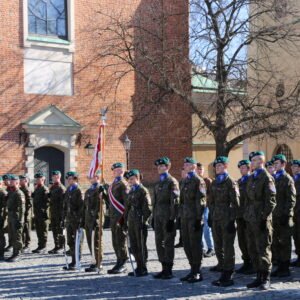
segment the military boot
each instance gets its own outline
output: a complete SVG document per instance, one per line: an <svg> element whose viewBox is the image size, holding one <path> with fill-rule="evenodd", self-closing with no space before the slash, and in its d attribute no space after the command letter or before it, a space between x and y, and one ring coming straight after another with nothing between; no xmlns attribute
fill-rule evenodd
<svg viewBox="0 0 300 300"><path fill-rule="evenodd" d="M162 267L162 271L154 275L153 276L154 279L161 279L163 275L166 271L166 263L161 263Z"/></svg>
<svg viewBox="0 0 300 300"><path fill-rule="evenodd" d="M173 278L172 267L173 269L173 263L166 263L166 267L165 271L162 276L161 279L168 280Z"/></svg>
<svg viewBox="0 0 300 300"><path fill-rule="evenodd" d="M120 264L120 260L117 260L117 261L113 268L107 271L108 274L114 274L114 271L118 268Z"/></svg>
<svg viewBox="0 0 300 300"><path fill-rule="evenodd" d="M192 265L190 271L186 276L185 276L181 278L180 277L180 281L184 282L189 280L193 275L193 270Z"/></svg>
<svg viewBox="0 0 300 300"><path fill-rule="evenodd" d="M237 270L236 271L237 274L241 274L250 275L255 273L255 271L254 271L252 263L249 261L244 261L244 264Z"/></svg>
<svg viewBox="0 0 300 300"><path fill-rule="evenodd" d="M233 278L232 280L233 271L224 271L223 273L222 271L221 277L217 280L212 282L212 285L216 286L225 287L232 286L234 283Z"/></svg>
<svg viewBox="0 0 300 300"><path fill-rule="evenodd" d="M261 273L262 275L262 281L260 286L259 286L261 290L269 290L270 288L270 272L263 272Z"/></svg>
<svg viewBox="0 0 300 300"><path fill-rule="evenodd" d="M76 270L76 264L75 257L72 257L72 259L71 263L66 266L63 267L63 270L69 271L73 271Z"/></svg>
<svg viewBox="0 0 300 300"><path fill-rule="evenodd" d="M290 262L288 261L284 262L282 262L281 266L282 266L280 271L278 271L277 276L278 277L286 277L290 276L290 272L289 267Z"/></svg>
<svg viewBox="0 0 300 300"><path fill-rule="evenodd" d="M21 258L20 251L14 251L12 255L12 256L7 259L6 258L6 262L18 262Z"/></svg>
<svg viewBox="0 0 300 300"><path fill-rule="evenodd" d="M295 267L300 267L300 261L299 256L294 262L290 263L290 266Z"/></svg>
<svg viewBox="0 0 300 300"><path fill-rule="evenodd" d="M108 274L119 274L123 273L127 271L126 265L127 259L122 259L124 260L120 260L119 265L113 270Z"/></svg>
<svg viewBox="0 0 300 300"><path fill-rule="evenodd" d="M91 264L89 267L85 268L85 272L96 272L97 271L97 267L96 264Z"/></svg>
<svg viewBox="0 0 300 300"><path fill-rule="evenodd" d="M247 288L256 288L260 286L262 282L262 274L261 272L257 272L256 279L252 282L248 284L247 283Z"/></svg>
<svg viewBox="0 0 300 300"><path fill-rule="evenodd" d="M223 272L223 268L218 264L215 266L210 268L209 270L213 272Z"/></svg>
<svg viewBox="0 0 300 300"><path fill-rule="evenodd" d="M278 262L277 268L271 273L271 277L278 277L278 274L281 273L283 267L283 263L282 262Z"/></svg>
<svg viewBox="0 0 300 300"><path fill-rule="evenodd" d="M200 269L200 264L196 264L192 266L192 275L187 281L188 283L192 283L201 282L203 279L202 273Z"/></svg>
<svg viewBox="0 0 300 300"><path fill-rule="evenodd" d="M46 254L47 253L47 249L44 247L41 246L37 247L34 251L33 249L32 253L42 254Z"/></svg>
<svg viewBox="0 0 300 300"><path fill-rule="evenodd" d="M8 245L4 250L4 252L9 252L13 250L13 247L10 245Z"/></svg>

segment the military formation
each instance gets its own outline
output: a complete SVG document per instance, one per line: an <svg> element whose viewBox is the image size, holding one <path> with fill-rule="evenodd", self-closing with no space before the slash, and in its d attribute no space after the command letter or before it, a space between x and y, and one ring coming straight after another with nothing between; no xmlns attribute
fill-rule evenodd
<svg viewBox="0 0 300 300"><path fill-rule="evenodd" d="M171 163L169 157L161 157L154 162L158 173L158 180L151 193L142 183L142 176L139 170L135 169L127 171L122 163L114 163L111 168L114 180L109 186L101 181L101 172L97 171L90 181L91 185L84 193L80 187L78 173L71 171L66 174L67 188L61 183L61 171L52 171L52 182L50 187L45 186L45 175L39 171L35 176L35 187L32 193L29 187L29 179L25 176L7 174L0 178L0 261L5 259L5 252L12 250L11 256L6 258L6 262L16 262L30 251L31 229L34 224L38 240L38 247L31 252L36 253L63 254L72 258L70 263L67 258L63 270L70 271L80 268L81 249L83 241L82 233L84 229L92 259L89 267L85 268L86 272L103 272L103 229L105 210L109 209L109 216L113 247L116 258L115 265L106 272L112 275L126 272L130 260L131 270L127 275L139 277L148 275L147 262L148 258L147 243L148 230L151 224L154 231L157 255L162 270L152 276L156 279L167 280L173 278L176 229L180 228L180 238L191 270L180 281L194 284L204 279L201 271L203 255L214 256L212 246L204 253L202 239L204 222L208 225L212 232L217 264L209 270L220 274L211 285L226 287L234 285L234 273L247 275L256 274L255 280L249 283L246 287L266 290L270 288L271 277L286 277L290 275L290 267L300 267L300 160L293 160L291 164L292 176L286 172L287 160L283 154L275 155L271 161L266 162L264 153L260 151L250 153L249 158L238 163L241 176L236 182L228 172L229 158L224 156L217 157L213 163L215 179L203 178L202 165L190 156L183 160L182 177L179 183L170 173ZM234 245L236 234L244 263L239 269L235 270L235 250ZM49 224L51 224L55 248L47 252ZM297 260L291 263L292 238L295 244Z"/></svg>

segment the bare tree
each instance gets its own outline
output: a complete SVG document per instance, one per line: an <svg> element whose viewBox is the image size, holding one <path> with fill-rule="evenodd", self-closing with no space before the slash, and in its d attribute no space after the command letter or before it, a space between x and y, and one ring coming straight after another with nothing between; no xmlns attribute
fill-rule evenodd
<svg viewBox="0 0 300 300"><path fill-rule="evenodd" d="M118 88L118 84L130 73L134 71L140 91L136 118L142 118L168 102L171 96L176 95L179 100L187 104L200 121L196 130L212 136L216 142L216 155L228 155L231 149L244 140L262 135L271 135L286 134L293 137L298 127L299 106L299 77L295 76L295 82L287 84L278 78L278 69L273 65L272 52L274 48L294 56L299 54L299 28L300 16L296 5L278 5L279 1L243 0L191 0L188 13L186 1L175 1L163 0L143 1L139 12L129 18L124 16L124 12L110 13L98 12L105 21L103 27L97 27L97 31L105 42L95 53L95 58L103 70L109 69L112 75L110 82L105 84L106 89ZM191 68L194 76L201 76L213 79L216 83L215 92L203 101L196 102L192 96L192 92L202 88L191 84ZM189 29L186 23L190 20ZM190 50L187 46L189 41Z"/></svg>

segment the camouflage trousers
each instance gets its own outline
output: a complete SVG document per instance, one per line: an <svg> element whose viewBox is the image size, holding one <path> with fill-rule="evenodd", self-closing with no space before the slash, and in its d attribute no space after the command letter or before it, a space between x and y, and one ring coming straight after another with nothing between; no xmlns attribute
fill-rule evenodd
<svg viewBox="0 0 300 300"><path fill-rule="evenodd" d="M294 220L294 225L293 236L295 247L295 251L298 257L300 258L300 215L296 214L295 213Z"/></svg>
<svg viewBox="0 0 300 300"><path fill-rule="evenodd" d="M35 225L38 241L38 247L43 248L45 248L47 243L48 236L49 222L48 220L43 218L39 218L35 217Z"/></svg>
<svg viewBox="0 0 300 300"><path fill-rule="evenodd" d="M247 239L247 231L246 222L243 218L239 218L236 220L237 224L237 232L239 248L240 248L242 254L242 258L245 263L249 263L251 260L248 250Z"/></svg>
<svg viewBox="0 0 300 300"><path fill-rule="evenodd" d="M95 260L97 267L99 264L99 260L101 264L102 263L103 255L103 244L104 246L103 239L103 228L102 231L101 250L101 253L99 253L99 226L94 227L92 226L86 226L85 229L88 246L91 254L92 254L92 234L94 230L94 248Z"/></svg>
<svg viewBox="0 0 300 300"><path fill-rule="evenodd" d="M60 243L63 241L62 234L63 236L63 229L61 227L61 219L57 218L56 219L52 218L51 221L51 228L53 236L54 243L56 248L61 248L64 246Z"/></svg>
<svg viewBox="0 0 300 300"><path fill-rule="evenodd" d="M125 232L123 227L119 222L119 218L113 217L111 217L110 221L112 238L112 242L115 254L116 254L117 260L126 260L128 259L126 239L126 232Z"/></svg>
<svg viewBox="0 0 300 300"><path fill-rule="evenodd" d="M5 236L5 232L4 228L0 228L0 257L3 257L4 255L4 251L6 244Z"/></svg>
<svg viewBox="0 0 300 300"><path fill-rule="evenodd" d="M23 224L19 223L17 220L8 218L8 220L9 236L10 236L14 254L19 253L22 249L23 247L22 238Z"/></svg>

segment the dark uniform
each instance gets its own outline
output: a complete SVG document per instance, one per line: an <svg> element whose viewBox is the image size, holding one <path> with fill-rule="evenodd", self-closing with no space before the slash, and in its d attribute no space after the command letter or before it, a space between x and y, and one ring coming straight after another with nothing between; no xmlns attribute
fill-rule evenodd
<svg viewBox="0 0 300 300"><path fill-rule="evenodd" d="M126 226L128 223L128 231L130 243L130 247L131 251L135 258L137 266L137 269L135 270L136 276L144 276L148 274L146 263L148 257L147 246L146 242L148 233L147 226L147 222L151 214L150 205L151 207L151 200L149 191L141 184L131 187L126 203L124 217ZM133 173L129 172L128 177L134 176ZM134 275L133 272L128 275Z"/></svg>
<svg viewBox="0 0 300 300"><path fill-rule="evenodd" d="M6 242L5 239L5 228L7 225L7 196L8 194L5 188L0 188L0 261L4 259L4 251Z"/></svg>
<svg viewBox="0 0 300 300"><path fill-rule="evenodd" d="M128 190L127 183L123 177L117 177L114 181L109 188L109 192L110 204L109 208L110 218L110 222L113 248L117 258L117 261L114 267L110 270L108 270L108 274L116 274L121 273L126 271L125 265L128 259L126 244L126 231L124 228L124 218L123 214L118 211L111 201L113 196L115 200L123 206L125 206L127 195Z"/></svg>
<svg viewBox="0 0 300 300"><path fill-rule="evenodd" d="M24 222L25 201L25 197L23 193L19 188L15 188L11 187L8 194L7 203L9 236L11 237L12 244L13 248L13 253L11 257L6 261L13 262L17 261L20 255L23 246L22 241L22 234ZM12 175L12 179L15 180L20 179L16 176Z"/></svg>
<svg viewBox="0 0 300 300"><path fill-rule="evenodd" d="M203 280L202 279L202 275L200 270L202 262L202 241L203 219L203 214L206 204L206 186L205 181L194 172L190 172L183 181L180 190L180 211L182 231L184 249L190 265L191 267L191 272L180 280L185 281L191 283Z"/></svg>
<svg viewBox="0 0 300 300"><path fill-rule="evenodd" d="M80 227L82 220L84 204L81 190L78 184L73 184L67 188L65 193L64 206L63 212L64 210L64 215L63 220L65 220L65 224L67 231L67 242L70 249L70 253L73 261L69 265L69 270L74 270L76 262L75 259L75 247L76 235L77 231ZM82 246L83 239L81 239L81 244ZM70 176L72 175L67 175Z"/></svg>
<svg viewBox="0 0 300 300"><path fill-rule="evenodd" d="M273 177L264 169L256 169L248 180L246 191L247 191L247 202L245 208L244 219L246 220L248 252L249 252L254 268L257 273L256 279L251 283L246 286L249 288L253 288L261 286L262 289L268 288L270 280L270 273L272 266L272 256L271 249L273 228L272 227L272 213L275 207L276 203L275 197L276 191ZM259 152L251 155L264 155Z"/></svg>
<svg viewBox="0 0 300 300"><path fill-rule="evenodd" d="M247 237L246 222L244 218L245 208L246 204L247 190L246 192L247 187L247 183L250 175L243 175L238 181L239 190L240 196L240 205L237 214L237 220L236 218L237 225L237 229L238 241L239 247L242 253L242 258L244 262L243 266L235 272L239 273L248 274L252 274L253 272L253 268L249 252L248 253ZM242 162L239 163L243 163L243 160ZM239 165L240 166L243 164Z"/></svg>
<svg viewBox="0 0 300 300"><path fill-rule="evenodd" d="M55 246L54 249L50 250L49 253L50 254L60 253L63 248L63 236L62 238L63 233L63 229L62 229L61 225L63 218L63 206L66 188L63 184L59 182L60 183L53 183L49 190L50 204L50 211L51 227L53 235L54 243Z"/></svg>
<svg viewBox="0 0 300 300"><path fill-rule="evenodd" d="M291 246L292 239L293 221L294 207L296 203L296 192L294 184L292 177L283 170L281 170L275 173L276 197L276 206L273 212L273 226L274 230L273 235L273 245L272 250L277 261L278 267L270 276L275 276L284 277L290 275L289 268L290 261L291 257L292 245Z"/></svg>
<svg viewBox="0 0 300 300"><path fill-rule="evenodd" d="M31 192L28 186L20 186L20 190L24 193L25 197L25 203L24 222L23 232L22 234L23 244L25 248L29 248L31 240L32 211L32 201ZM22 177L24 176L20 176L20 179L24 178Z"/></svg>
<svg viewBox="0 0 300 300"><path fill-rule="evenodd" d="M159 261L162 265L162 271L153 277L156 278L169 279L173 277L172 272L174 257L174 244L176 233L176 228L174 223L177 216L177 212L179 203L179 185L177 180L168 173L160 174L160 181L156 183L154 188L153 209L153 217L155 236L156 248ZM158 160L155 164L159 164Z"/></svg>
<svg viewBox="0 0 300 300"><path fill-rule="evenodd" d="M34 253L46 253L46 248L48 235L49 223L49 202L50 204L49 195L49 188L44 185L37 185L33 193L33 201L34 219L35 225L38 241L38 248L32 251ZM36 176L44 176L41 174L36 174L34 178L39 178Z"/></svg>
<svg viewBox="0 0 300 300"><path fill-rule="evenodd" d="M212 229L215 246L215 250L218 261L218 265L210 270L215 271L222 271L222 274L219 280L213 282L214 285L226 286L234 284L231 278L233 273L235 264L235 257L234 242L236 234L235 222L239 205L239 193L237 184L227 173L218 175L213 181L210 188L209 201L209 208L212 220ZM222 163L222 161L219 162L217 157L215 163Z"/></svg>
<svg viewBox="0 0 300 300"><path fill-rule="evenodd" d="M86 235L89 249L91 254L93 253L92 248L92 234L94 230L94 247L95 261L93 261L89 267L84 270L87 272L92 272L97 270L97 265L101 270L103 265L101 265L103 254L103 237L101 243L101 252L99 258L99 239L100 217L100 200L102 203L102 222L101 226L102 232L105 219L105 199L107 199L107 192L104 187L99 183L95 183L85 192L84 201L83 220L82 222L85 228ZM101 201L100 198L100 193L102 196Z"/></svg>
<svg viewBox="0 0 300 300"><path fill-rule="evenodd" d="M294 229L294 235L295 251L297 256L298 256L297 260L292 264L295 266L300 267L300 174L298 174L294 176L294 179L296 191L296 204L294 210L294 224L295 222Z"/></svg>

